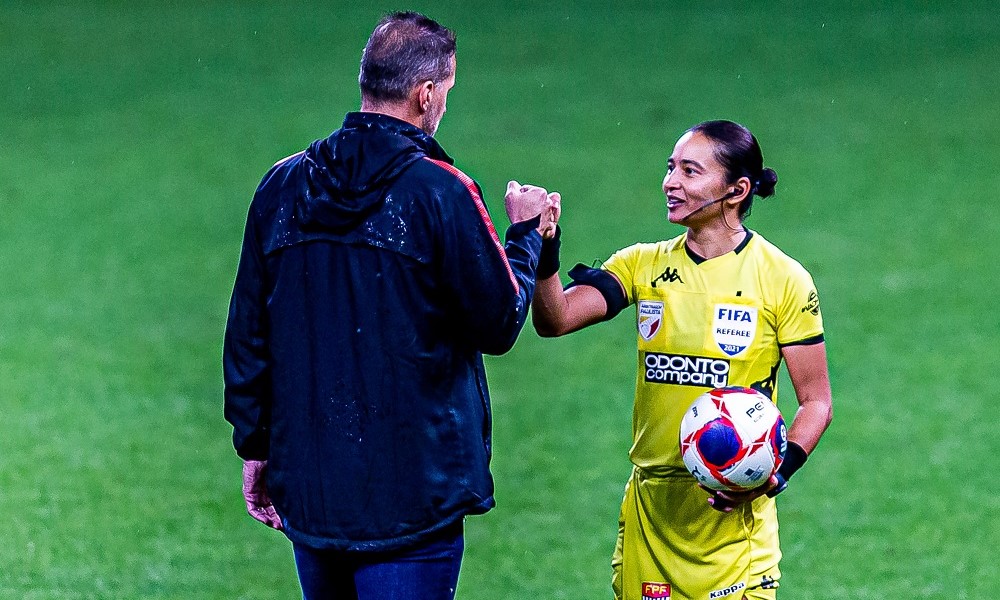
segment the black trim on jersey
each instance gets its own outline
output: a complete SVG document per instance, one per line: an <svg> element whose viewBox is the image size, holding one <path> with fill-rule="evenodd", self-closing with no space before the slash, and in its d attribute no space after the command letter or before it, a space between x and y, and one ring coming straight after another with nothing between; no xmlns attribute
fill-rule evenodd
<svg viewBox="0 0 1000 600"><path fill-rule="evenodd" d="M684 248L689 258L696 264L701 264L707 260L694 252L685 242Z"/></svg>
<svg viewBox="0 0 1000 600"><path fill-rule="evenodd" d="M748 244L754 233L744 228L746 235L740 243L736 246L732 252L738 255ZM695 264L701 264L705 262L709 259L703 257L694 252L685 242L684 247L687 254Z"/></svg>
<svg viewBox="0 0 1000 600"><path fill-rule="evenodd" d="M744 229L747 234L743 240L737 246L733 251L734 254L740 254L742 250L746 248L752 237L754 233L749 230Z"/></svg>
<svg viewBox="0 0 1000 600"><path fill-rule="evenodd" d="M607 306L607 312L602 320L610 320L628 306L627 299L618 280L610 273L602 269L597 269L579 263L568 272L569 277L573 280L563 288L568 289L577 285L588 285L598 290L605 299Z"/></svg>
<svg viewBox="0 0 1000 600"><path fill-rule="evenodd" d="M825 342L824 341L824 334L821 334L800 340L786 343L778 343L779 348L782 348L790 346L807 345L813 345Z"/></svg>

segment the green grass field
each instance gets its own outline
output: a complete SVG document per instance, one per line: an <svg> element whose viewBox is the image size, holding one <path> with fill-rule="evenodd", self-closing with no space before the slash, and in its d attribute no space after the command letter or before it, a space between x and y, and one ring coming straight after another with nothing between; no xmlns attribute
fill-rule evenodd
<svg viewBox="0 0 1000 600"><path fill-rule="evenodd" d="M751 127L780 178L777 197L758 204L748 223L809 267L822 295L835 398L835 423L809 464L781 498L784 600L982 599L996 596L999 574L994 553L1000 545L996 371L1000 322L992 294L1000 283L1000 217L993 201L1000 183L997 48L1000 44L1000 15L992 2L763 2L626 2L616 8L597 2L434 3L260 2L5 2L0 5L0 245L0 501L8 517L0 541L0 598L295 598L298 590L288 542L244 515L237 460L222 416L221 341L246 208L259 177L273 162L328 134L358 102L356 80L360 50L381 12L404 7L424 11L459 32L458 81L438 137L461 168L481 181L499 227L506 226L500 195L508 177L539 183L564 194L563 264L600 260L627 244L673 237L659 188L672 143L686 127L708 118L731 118ZM622 485L627 477L635 342L629 315L559 340L541 340L528 327L512 353L488 361L495 412L497 510L470 521L459 598L609 598L609 566ZM783 411L795 409L786 380Z"/></svg>

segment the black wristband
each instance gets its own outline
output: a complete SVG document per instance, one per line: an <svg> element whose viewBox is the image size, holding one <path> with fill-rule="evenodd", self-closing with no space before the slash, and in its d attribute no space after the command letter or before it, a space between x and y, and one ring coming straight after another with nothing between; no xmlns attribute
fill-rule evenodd
<svg viewBox="0 0 1000 600"><path fill-rule="evenodd" d="M779 473L776 473L774 477L775 477L776 481L776 485L766 493L767 497L773 498L782 492L786 489L788 484L786 479Z"/></svg>
<svg viewBox="0 0 1000 600"><path fill-rule="evenodd" d="M561 242L561 229L557 224L554 237L547 239L543 239L536 275L536 280L546 279L559 272L560 265L559 254Z"/></svg>
<svg viewBox="0 0 1000 600"><path fill-rule="evenodd" d="M788 441L786 451L783 461L776 474L778 484L766 494L772 498L787 489L788 481L797 470L802 467L808 458L808 455L802 447L796 443Z"/></svg>
<svg viewBox="0 0 1000 600"><path fill-rule="evenodd" d="M807 453L801 446L794 442L788 441L784 459L778 471L787 481L796 471L804 465L808 457Z"/></svg>

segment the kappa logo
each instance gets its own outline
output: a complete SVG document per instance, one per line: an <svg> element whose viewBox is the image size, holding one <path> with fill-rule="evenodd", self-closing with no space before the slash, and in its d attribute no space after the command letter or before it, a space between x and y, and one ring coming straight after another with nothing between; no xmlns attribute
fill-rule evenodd
<svg viewBox="0 0 1000 600"><path fill-rule="evenodd" d="M757 391L765 395L767 398L772 399L773 397L777 374L781 361L779 359L770 370L769 375L764 379L751 383L748 387Z"/></svg>
<svg viewBox="0 0 1000 600"><path fill-rule="evenodd" d="M815 316L818 316L820 311L820 302L816 291L812 290L809 294L806 306L802 308L800 312L808 312Z"/></svg>
<svg viewBox="0 0 1000 600"><path fill-rule="evenodd" d="M660 281L667 283L678 282L682 284L685 282L681 278L677 269L667 266L662 273L651 281L650 285L655 288L657 287L657 282Z"/></svg>
<svg viewBox="0 0 1000 600"><path fill-rule="evenodd" d="M744 588L747 585L743 582L732 585L726 588L716 591L710 592L709 597L710 600L721 598L731 595Z"/></svg>
<svg viewBox="0 0 1000 600"><path fill-rule="evenodd" d="M669 599L671 596L671 587L669 583L651 582L643 582L642 587L642 600L658 600Z"/></svg>
<svg viewBox="0 0 1000 600"><path fill-rule="evenodd" d="M637 313L637 327L639 335L646 341L650 340L657 334L661 327L663 314L663 302L643 300L639 302Z"/></svg>

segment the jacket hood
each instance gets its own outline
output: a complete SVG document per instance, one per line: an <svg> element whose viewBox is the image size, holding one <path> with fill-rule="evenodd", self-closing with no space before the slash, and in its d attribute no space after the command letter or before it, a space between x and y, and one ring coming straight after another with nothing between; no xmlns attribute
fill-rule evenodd
<svg viewBox="0 0 1000 600"><path fill-rule="evenodd" d="M432 137L410 123L379 113L357 112L346 115L342 128L325 139L317 140L304 152L305 190L296 201L296 214L306 228L320 227L343 231L354 227L380 206L391 183L410 165L426 156L452 164L452 160Z"/></svg>

